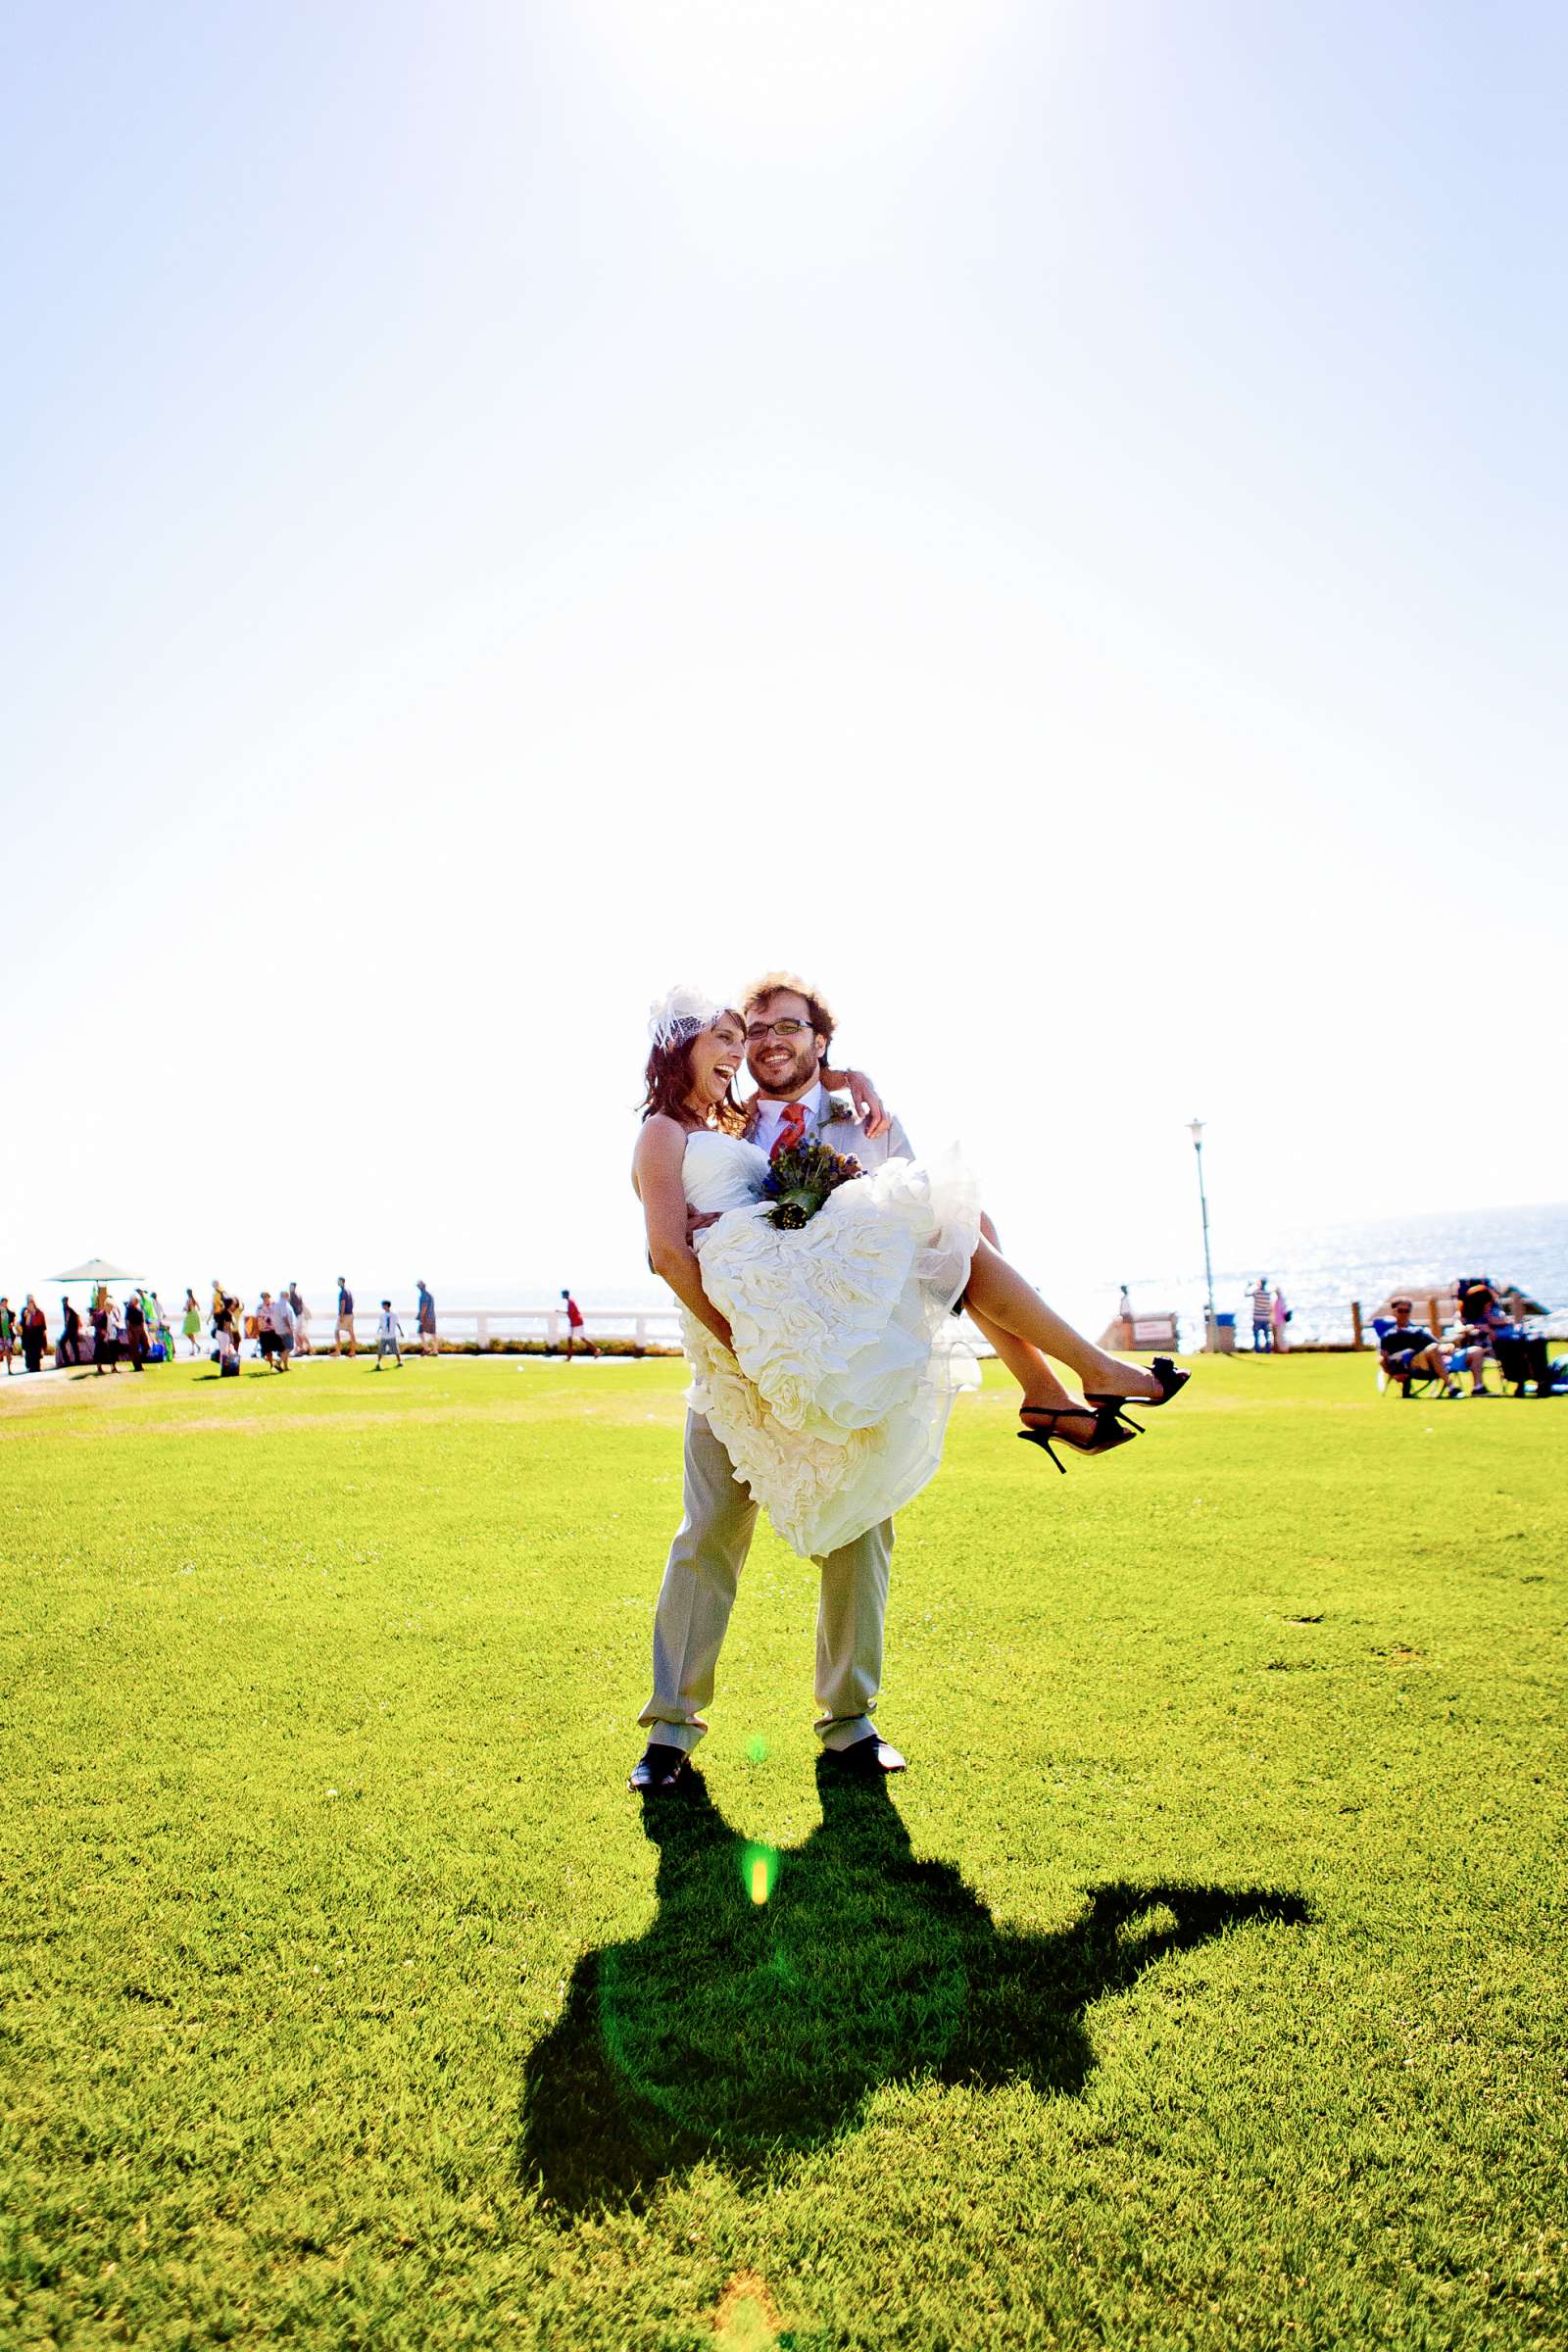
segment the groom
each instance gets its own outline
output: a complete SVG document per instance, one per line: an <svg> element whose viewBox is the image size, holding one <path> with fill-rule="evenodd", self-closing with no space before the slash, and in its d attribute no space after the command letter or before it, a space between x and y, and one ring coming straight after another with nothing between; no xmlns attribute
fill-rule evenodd
<svg viewBox="0 0 1568 2352"><path fill-rule="evenodd" d="M705 1417L688 1412L684 1454L684 1517L669 1553L656 1611L653 1694L638 1720L648 1731L648 1747L628 1779L631 1790L652 1795L679 1788L688 1757L708 1729L700 1710L711 1700L715 1668L756 1524L757 1508ZM870 1136L848 1100L827 1094L820 1077L834 1032L834 1017L825 1003L795 974L771 971L744 993L748 1067L759 1089L750 1107L748 1134L762 1150L817 1139L868 1168L913 1153L899 1121ZM876 1776L905 1770L905 1758L879 1736L872 1721L880 1681L893 1526L889 1519L818 1562L821 1577L816 1644L815 1696L823 1712L816 1725L825 1766L836 1773Z"/></svg>

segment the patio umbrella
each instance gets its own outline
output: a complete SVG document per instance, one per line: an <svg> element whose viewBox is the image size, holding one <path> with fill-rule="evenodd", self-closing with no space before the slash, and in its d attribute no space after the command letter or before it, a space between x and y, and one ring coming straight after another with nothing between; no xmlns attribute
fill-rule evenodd
<svg viewBox="0 0 1568 2352"><path fill-rule="evenodd" d="M122 1280L141 1281L140 1275L101 1258L91 1258L74 1268L52 1276L50 1280L69 1284L82 1282L97 1284Z"/></svg>

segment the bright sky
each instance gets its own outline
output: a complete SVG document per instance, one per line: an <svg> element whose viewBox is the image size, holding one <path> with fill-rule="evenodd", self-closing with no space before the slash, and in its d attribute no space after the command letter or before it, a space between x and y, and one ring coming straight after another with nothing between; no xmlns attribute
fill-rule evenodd
<svg viewBox="0 0 1568 2352"><path fill-rule="evenodd" d="M431 1284L446 1298L646 1283L627 1174L648 1001L678 977L723 989L775 961L813 973L920 1145L963 1138L1013 1252L1051 1290L1198 1254L1189 1118L1203 1116L1217 1238L1323 1217L1550 1198L1568 1153L1561 1068L1564 78L1568 18L1559 7L1099 0L354 0L122 7L13 0L0 175L8 358L0 378L8 1144L0 1283L14 1294L91 1251L179 1283Z"/></svg>

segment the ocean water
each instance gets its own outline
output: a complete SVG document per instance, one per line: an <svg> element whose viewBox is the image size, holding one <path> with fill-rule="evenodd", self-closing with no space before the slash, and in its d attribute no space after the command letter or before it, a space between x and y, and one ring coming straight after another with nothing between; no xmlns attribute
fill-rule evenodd
<svg viewBox="0 0 1568 2352"><path fill-rule="evenodd" d="M1568 1307L1568 1203L1325 1224L1279 1233L1271 1255L1244 1264L1214 1263L1215 1309L1237 1315L1239 1344L1250 1347L1250 1306L1248 1294L1261 1273L1283 1292L1292 1313L1291 1342L1348 1342L1352 1335L1350 1302L1357 1299L1368 1316L1396 1288L1407 1289L1420 1314L1425 1297L1462 1275L1486 1274L1501 1286L1515 1285L1559 1316ZM1135 1308L1175 1306L1186 1346L1201 1344L1204 1273L1199 1261L1130 1284ZM1115 1286L1097 1286L1101 1328L1114 1310Z"/></svg>
<svg viewBox="0 0 1568 2352"><path fill-rule="evenodd" d="M1568 1203L1377 1219L1272 1231L1272 1252L1241 1263L1229 1253L1215 1259L1215 1308L1236 1313L1243 1345L1250 1346L1250 1290L1261 1272L1283 1290L1294 1316L1289 1332L1293 1343L1350 1341L1350 1301L1359 1299L1367 1315L1399 1285L1418 1300L1461 1274L1490 1274L1501 1285L1516 1284L1551 1310L1568 1311ZM1204 1280L1200 1258L1129 1279L1135 1309L1175 1309L1185 1347L1201 1343ZM1054 1268L1049 1291L1053 1304L1093 1337L1114 1316L1119 1283L1070 1263ZM505 1283L469 1282L447 1289L450 1305L522 1309L554 1303L560 1285L513 1280ZM585 1310L660 1310L673 1303L664 1286L643 1275L617 1284L583 1282L573 1292Z"/></svg>
<svg viewBox="0 0 1568 2352"><path fill-rule="evenodd" d="M1417 1303L1460 1274L1489 1274L1501 1285L1515 1284L1555 1313L1568 1337L1568 1203L1269 1229L1269 1247L1243 1261L1221 1243L1214 1269L1215 1307L1237 1314L1240 1345L1250 1345L1249 1291L1261 1272L1282 1289L1293 1311L1292 1342L1348 1343L1351 1336L1350 1301L1358 1298L1368 1315L1396 1286L1407 1288ZM439 1314L443 1309L538 1310L559 1304L560 1274L481 1274L434 1283ZM1140 1311L1176 1310L1185 1348L1201 1343L1204 1283L1200 1257L1129 1276L1134 1307ZM1095 1338L1114 1316L1119 1283L1093 1266L1054 1263L1043 1285L1054 1307ZM600 1313L670 1310L674 1302L667 1289L640 1268L619 1279L577 1281L573 1291L584 1309ZM317 1343L330 1342L334 1294L308 1283ZM414 1331L414 1299L397 1288L393 1295L407 1334ZM366 1282L359 1290L360 1304L374 1303L379 1287ZM183 1286L165 1286L165 1301L179 1300ZM54 1318L55 1295L46 1288L39 1292Z"/></svg>

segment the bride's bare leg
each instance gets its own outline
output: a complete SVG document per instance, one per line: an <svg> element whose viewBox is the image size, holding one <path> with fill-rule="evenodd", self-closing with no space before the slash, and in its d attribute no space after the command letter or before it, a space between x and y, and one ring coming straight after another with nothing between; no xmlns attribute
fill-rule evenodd
<svg viewBox="0 0 1568 2352"><path fill-rule="evenodd" d="M970 1317L1022 1391L1024 1403L1046 1409L1071 1409L1076 1403L1035 1346L994 1323L975 1308L971 1298L966 1309Z"/></svg>
<svg viewBox="0 0 1568 2352"><path fill-rule="evenodd" d="M1087 1446L1097 1428L1097 1414L1085 1403L1070 1396L1038 1348L978 1311L971 1294L966 1294L965 1306L970 1318L1021 1389L1020 1413L1040 1416L1061 1414L1067 1419L1054 1425L1057 1438L1080 1448ZM1000 1253L999 1235L988 1214L981 1213L982 1237Z"/></svg>
<svg viewBox="0 0 1568 2352"><path fill-rule="evenodd" d="M966 1295L970 1311L983 1328L990 1326L1076 1372L1089 1392L1128 1397L1159 1397L1161 1386L1152 1373L1104 1352L1071 1327L1048 1305L1010 1263L982 1239L973 1257Z"/></svg>

